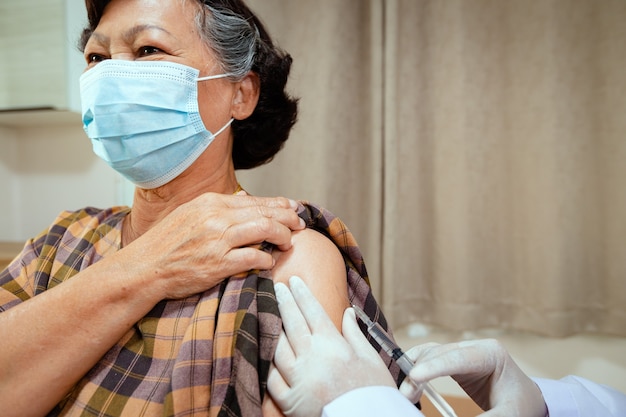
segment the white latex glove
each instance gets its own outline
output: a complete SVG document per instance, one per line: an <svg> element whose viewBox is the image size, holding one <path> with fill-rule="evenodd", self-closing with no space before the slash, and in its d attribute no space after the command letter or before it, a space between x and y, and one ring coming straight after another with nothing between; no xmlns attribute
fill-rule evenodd
<svg viewBox="0 0 626 417"><path fill-rule="evenodd" d="M280 337L274 359L274 364L268 378L268 392L286 416L305 417L319 417L324 406L344 393L357 388L374 385L396 386L394 381L385 364L361 332L356 321L354 310L350 307L344 312L342 326L344 335L342 336L324 310L300 278L292 277L289 282L291 292L285 284L278 283L274 285L284 329Z"/></svg>
<svg viewBox="0 0 626 417"><path fill-rule="evenodd" d="M441 376L451 376L478 405L486 412L479 416L486 417L548 417L547 408L540 390L536 385L518 366L499 341L491 339L442 344L430 343L414 347L405 353L416 363L399 389L411 402L415 402L421 394L410 381L419 384Z"/></svg>

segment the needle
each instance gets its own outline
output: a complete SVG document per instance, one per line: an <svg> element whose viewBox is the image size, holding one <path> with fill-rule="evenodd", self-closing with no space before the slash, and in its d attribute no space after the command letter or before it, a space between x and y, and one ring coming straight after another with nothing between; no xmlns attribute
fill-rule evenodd
<svg viewBox="0 0 626 417"><path fill-rule="evenodd" d="M352 305L357 316L366 324L368 333L379 343L381 347L397 364L404 373L408 376L414 365L412 361L395 343L378 323L372 321L363 310L356 306ZM422 383L422 388L424 393L441 415L445 417L457 417L453 409L437 391L428 383Z"/></svg>

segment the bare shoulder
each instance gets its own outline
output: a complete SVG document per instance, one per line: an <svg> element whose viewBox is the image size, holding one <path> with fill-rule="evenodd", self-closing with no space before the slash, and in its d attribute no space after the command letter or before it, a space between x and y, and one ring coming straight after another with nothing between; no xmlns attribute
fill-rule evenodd
<svg viewBox="0 0 626 417"><path fill-rule="evenodd" d="M288 251L274 250L276 263L272 273L275 282L282 282L288 285L289 278L294 275L301 277L322 305L337 327L341 330L341 322L344 310L348 305L346 267L342 256L335 244L322 234L312 229L305 229L292 234L293 247ZM263 403L263 416L279 416L283 415L270 396L265 396Z"/></svg>
<svg viewBox="0 0 626 417"><path fill-rule="evenodd" d="M339 329L344 310L348 305L346 267L340 251L332 241L322 234L312 229L306 229L293 233L293 247L288 251L275 251L276 264L273 270L273 278L275 282L282 282L288 285L288 279L294 275L301 277L325 309Z"/></svg>

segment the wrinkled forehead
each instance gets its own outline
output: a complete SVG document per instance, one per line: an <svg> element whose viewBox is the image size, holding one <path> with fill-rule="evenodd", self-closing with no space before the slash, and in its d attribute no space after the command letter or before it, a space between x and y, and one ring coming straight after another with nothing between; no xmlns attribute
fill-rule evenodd
<svg viewBox="0 0 626 417"><path fill-rule="evenodd" d="M108 6L116 0L85 0L85 4L88 20L88 24L82 31L78 44L80 50L83 52L89 40L93 36L96 29L100 24L103 17ZM204 3L208 4L212 2L208 1L198 0L153 0L148 3L150 7L158 9L160 8L167 9L172 7L172 2L188 3L195 6L199 6ZM126 2L127 0L120 0Z"/></svg>
<svg viewBox="0 0 626 417"><path fill-rule="evenodd" d="M85 0L85 3L89 25L89 28L93 30L98 25L106 7L112 0ZM210 5L215 2L208 0L161 0L164 1L188 1L193 3L206 4Z"/></svg>
<svg viewBox="0 0 626 417"><path fill-rule="evenodd" d="M244 2L243 0L179 0L182 1L187 1L199 4L205 4L211 7L228 10L247 19L256 19L254 15ZM99 22L106 7L112 0L85 0L88 19L91 29L95 28ZM176 1L174 0L161 0L164 1Z"/></svg>

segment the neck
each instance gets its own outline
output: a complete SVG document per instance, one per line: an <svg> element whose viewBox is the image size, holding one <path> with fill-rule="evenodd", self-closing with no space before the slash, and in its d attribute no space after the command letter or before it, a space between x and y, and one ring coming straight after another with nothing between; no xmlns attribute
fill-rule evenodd
<svg viewBox="0 0 626 417"><path fill-rule="evenodd" d="M226 194L233 194L239 190L239 186L231 160L227 159L219 169L214 169L212 174L203 177L203 173L210 172L203 161L199 160L186 171L170 182L160 187L148 190L139 188L135 189L133 204L131 212L124 221L122 233L122 243L124 247L145 233L178 207L207 192Z"/></svg>

